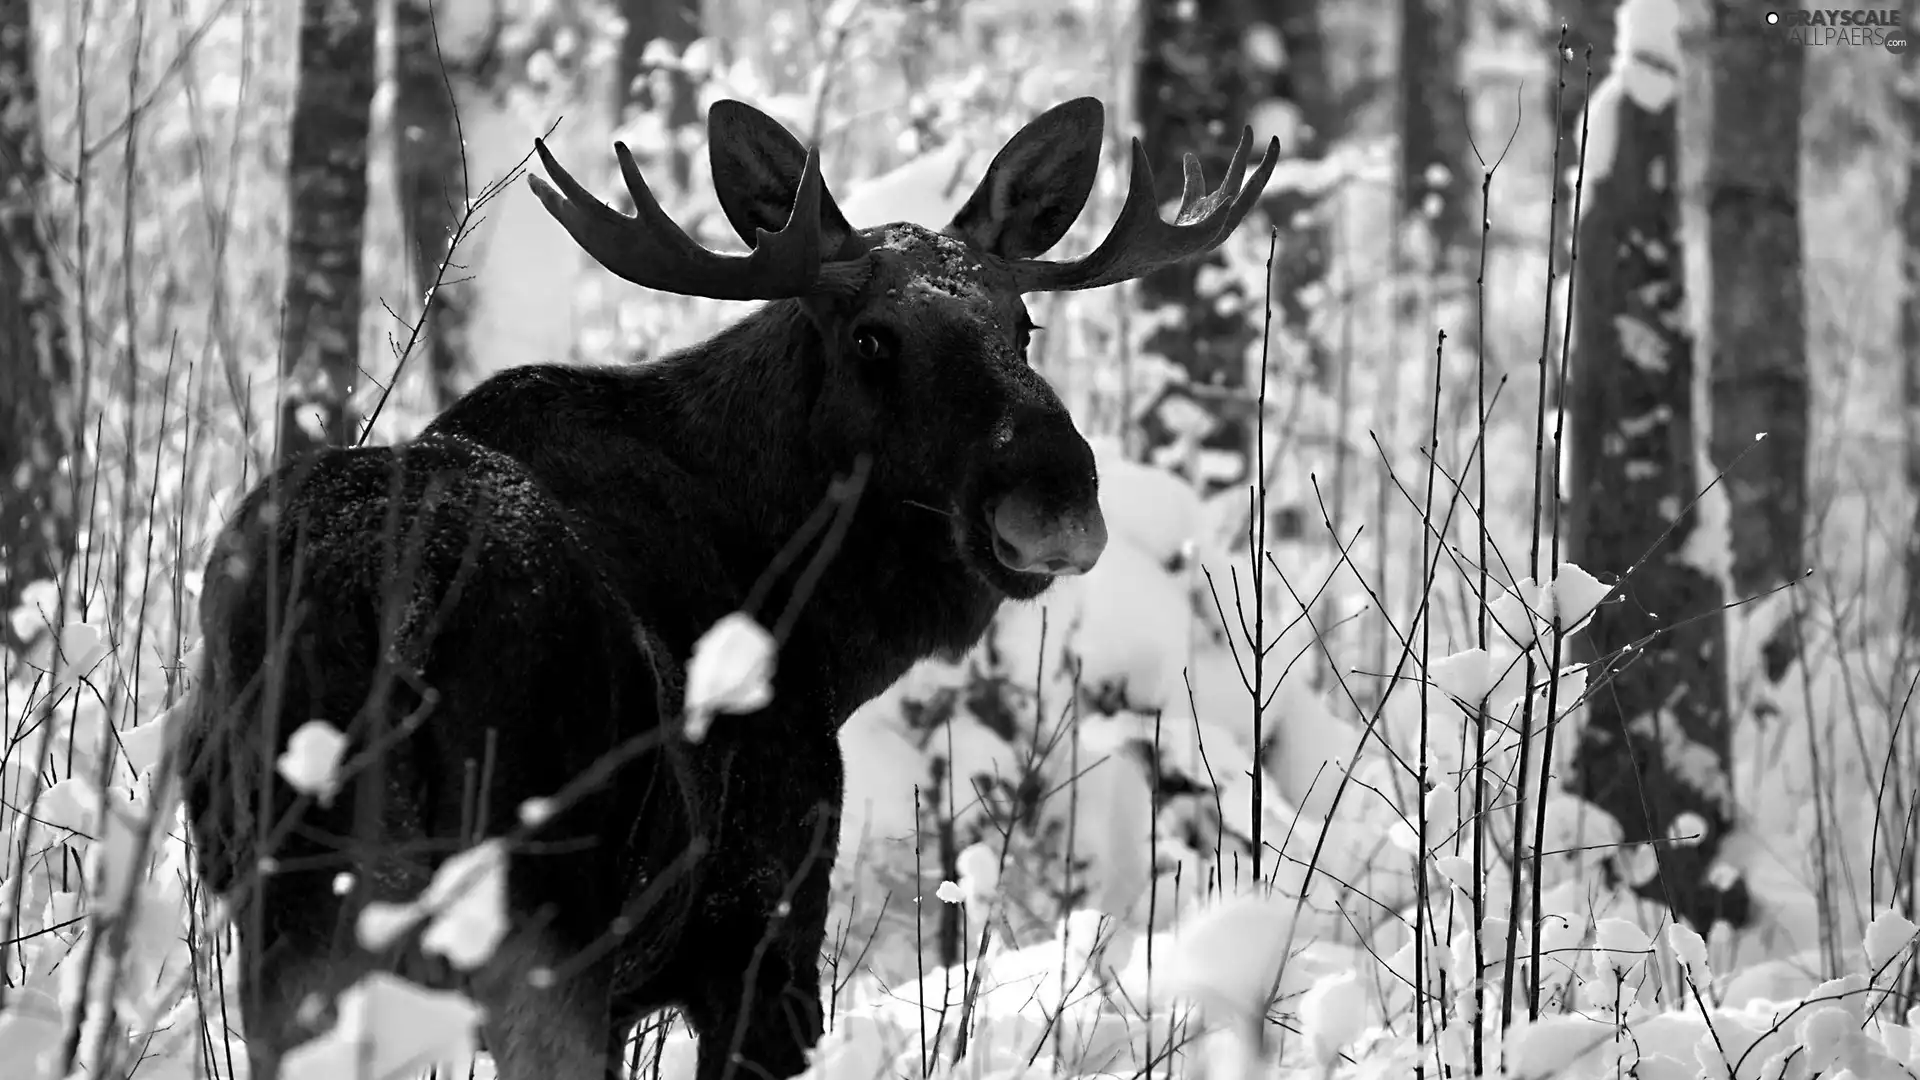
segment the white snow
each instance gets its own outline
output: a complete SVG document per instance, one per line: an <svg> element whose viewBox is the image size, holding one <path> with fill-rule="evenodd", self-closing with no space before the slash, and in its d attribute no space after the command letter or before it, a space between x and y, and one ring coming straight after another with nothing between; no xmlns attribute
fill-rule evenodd
<svg viewBox="0 0 1920 1080"><path fill-rule="evenodd" d="M989 159L966 138L956 138L935 149L910 160L888 172L854 185L841 203L850 225L857 229L903 221L917 223L929 228L943 228L969 195Z"/></svg>
<svg viewBox="0 0 1920 1080"><path fill-rule="evenodd" d="M542 797L523 799L517 810L517 816L521 824L530 828L536 828L550 820L556 810L553 799Z"/></svg>
<svg viewBox="0 0 1920 1080"><path fill-rule="evenodd" d="M1087 905L1093 910L1121 915L1130 912L1145 892L1151 879L1153 808L1146 774L1122 746L1130 727L1122 720L1084 716L1071 737L1079 741L1079 771L1071 796L1064 792L1049 801L1045 811L1065 817L1071 814L1075 858L1087 860L1086 871L1076 874L1076 881L1087 889ZM1049 782L1056 789L1067 783L1074 755L1063 747L1049 762Z"/></svg>
<svg viewBox="0 0 1920 1080"><path fill-rule="evenodd" d="M448 859L438 870L421 903L435 912L421 943L425 952L445 957L453 966L471 972L488 961L507 933L506 896L507 854L503 841L487 840Z"/></svg>
<svg viewBox="0 0 1920 1080"><path fill-rule="evenodd" d="M1366 994L1357 972L1349 970L1322 977L1304 996L1299 1006L1301 1030L1309 1041L1313 1055L1321 1068L1330 1068L1341 1052L1347 1048L1374 1019L1368 1012Z"/></svg>
<svg viewBox="0 0 1920 1080"><path fill-rule="evenodd" d="M84 777L71 777L48 786L41 791L34 805L34 816L43 824L52 828L84 835L91 835L99 824L100 793L90 780Z"/></svg>
<svg viewBox="0 0 1920 1080"><path fill-rule="evenodd" d="M323 806L329 804L337 790L339 781L337 771L347 745L346 736L326 721L315 719L304 723L289 736L286 750L277 758L276 771L298 792L315 797Z"/></svg>
<svg viewBox="0 0 1920 1080"><path fill-rule="evenodd" d="M1617 148L1620 121L1619 110L1628 100L1643 111L1658 112L1672 103L1679 90L1677 74L1683 61L1680 39L1681 12L1676 0L1625 0L1616 11L1615 67L1594 90L1589 106L1585 181L1594 183L1610 174ZM1578 154L1578 141L1563 151L1563 162Z"/></svg>
<svg viewBox="0 0 1920 1080"><path fill-rule="evenodd" d="M1893 908L1887 908L1878 913L1869 926L1863 941L1867 971L1877 974L1888 967L1913 944L1916 934L1920 934L1920 928Z"/></svg>
<svg viewBox="0 0 1920 1080"><path fill-rule="evenodd" d="M407 903L371 902L361 911L356 924L357 937L363 947L377 951L390 948L423 919L430 920L420 942L424 952L443 957L462 970L471 971L486 963L507 933L506 896L507 853L503 842L496 839L483 842L447 859L436 872L427 890L417 899Z"/></svg>
<svg viewBox="0 0 1920 1080"><path fill-rule="evenodd" d="M746 714L761 710L772 701L772 685L777 647L772 635L748 614L737 611L720 619L696 642L687 667L685 695L685 738L696 743L703 739L715 713Z"/></svg>
<svg viewBox="0 0 1920 1080"><path fill-rule="evenodd" d="M10 626L16 636L25 641L33 641L53 622L57 620L60 597L57 583L50 580L37 580L20 589L18 603L7 615Z"/></svg>
<svg viewBox="0 0 1920 1080"><path fill-rule="evenodd" d="M1653 944L1645 930L1635 923L1623 918L1603 918L1594 923L1595 940L1593 962L1600 972L1610 972L1614 977L1624 979L1629 973L1643 965L1653 953Z"/></svg>
<svg viewBox="0 0 1920 1080"><path fill-rule="evenodd" d="M462 994L425 989L389 973L374 973L341 993L338 1003L340 1020L334 1028L288 1053L281 1068L285 1080L334 1080L347 1076L406 1077L431 1067L466 1074L461 1065L475 1053L480 1009Z"/></svg>
<svg viewBox="0 0 1920 1080"><path fill-rule="evenodd" d="M91 673L109 653L111 646L105 628L97 623L71 623L62 628L59 635L55 671L55 686L61 688L70 687Z"/></svg>
<svg viewBox="0 0 1920 1080"><path fill-rule="evenodd" d="M1667 938L1669 945L1679 962L1687 968L1689 976L1699 983L1704 984L1711 980L1711 976L1706 943L1695 930L1683 923L1677 921L1670 924L1667 929Z"/></svg>
<svg viewBox="0 0 1920 1080"><path fill-rule="evenodd" d="M1681 41L1682 12L1678 0L1624 0L1616 10L1615 54L1626 59L1619 66L1623 71L1638 72L1643 79L1649 73L1664 75L1665 83L1645 82L1637 85L1630 78L1628 90L1643 108L1652 111L1665 107L1676 91L1676 81L1670 73L1679 69L1684 62Z"/></svg>
<svg viewBox="0 0 1920 1080"><path fill-rule="evenodd" d="M955 862L959 885L970 900L989 901L999 888L1000 856L998 851L984 843L975 842L956 855Z"/></svg>
<svg viewBox="0 0 1920 1080"><path fill-rule="evenodd" d="M1292 923L1292 905L1278 896L1243 893L1216 901L1177 932L1166 973L1168 990L1197 1001L1205 1011L1240 1020L1263 1015L1286 955Z"/></svg>
<svg viewBox="0 0 1920 1080"><path fill-rule="evenodd" d="M1197 536L1202 513L1201 501L1192 486L1166 470L1149 467L1122 456L1116 449L1109 446L1095 452L1100 479L1102 512L1112 538L1122 538L1157 562L1164 563L1181 554Z"/></svg>
<svg viewBox="0 0 1920 1080"><path fill-rule="evenodd" d="M179 701L150 721L121 731L118 737L121 750L130 769L137 775L144 774L158 764L165 746L165 737L171 723L190 703L191 697L183 695Z"/></svg>
<svg viewBox="0 0 1920 1080"><path fill-rule="evenodd" d="M1528 1078L1554 1077L1566 1074L1595 1048L1613 1039L1616 1029L1615 1025L1600 1018L1575 1015L1543 1015L1531 1022L1519 1017L1504 1035L1507 1075Z"/></svg>

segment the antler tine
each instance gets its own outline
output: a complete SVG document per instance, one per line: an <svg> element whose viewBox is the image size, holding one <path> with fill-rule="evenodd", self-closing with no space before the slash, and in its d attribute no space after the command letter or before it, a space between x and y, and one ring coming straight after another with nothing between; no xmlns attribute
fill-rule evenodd
<svg viewBox="0 0 1920 1080"><path fill-rule="evenodd" d="M1161 219L1155 199L1153 169L1139 138L1132 140L1132 162L1128 194L1112 227L1100 244L1086 256L1066 262L1031 259L1010 261L1009 267L1021 292L1066 291L1095 288L1141 277L1159 268L1209 251L1229 236L1256 203L1279 160L1278 138L1271 139L1259 165L1249 178L1247 170L1253 135L1251 127L1245 127L1220 187L1207 194L1203 170L1194 155L1183 156L1183 195L1173 222Z"/></svg>
<svg viewBox="0 0 1920 1080"><path fill-rule="evenodd" d="M1221 205L1234 201L1246 190L1244 186L1247 162L1251 148L1251 127L1243 129L1243 134L1229 162L1226 175L1219 188L1193 208L1190 218L1186 212L1176 215L1175 224L1183 224L1203 218L1216 212ZM1264 187L1265 179L1253 187L1253 196L1256 200ZM1233 226L1228 226L1214 242L1222 241ZM1269 156L1263 162L1272 162L1275 157ZM1277 138L1270 146L1277 150ZM1236 226L1240 218L1233 218Z"/></svg>
<svg viewBox="0 0 1920 1080"><path fill-rule="evenodd" d="M1195 154L1189 153L1183 155L1183 188L1180 206L1175 218L1176 222L1193 220L1194 212L1207 193L1203 167Z"/></svg>
<svg viewBox="0 0 1920 1080"><path fill-rule="evenodd" d="M819 211L822 187L817 150L809 149L788 222L777 234L758 229L754 251L747 256L712 252L686 235L659 206L627 146L617 141L614 148L636 212L631 218L602 203L559 165L542 140L536 139L536 150L554 185L529 174L529 184L549 213L567 230L578 245L609 271L637 285L675 294L734 300L767 300L806 296L819 290L823 277Z"/></svg>

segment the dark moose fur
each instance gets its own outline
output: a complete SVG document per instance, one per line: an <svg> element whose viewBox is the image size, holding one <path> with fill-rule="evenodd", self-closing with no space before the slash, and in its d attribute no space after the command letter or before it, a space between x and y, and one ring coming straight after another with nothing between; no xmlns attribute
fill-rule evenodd
<svg viewBox="0 0 1920 1080"><path fill-rule="evenodd" d="M685 292L772 300L711 340L652 363L612 368L529 365L488 378L406 445L329 450L285 465L250 492L210 554L201 614L207 645L197 695L176 748L200 868L213 892L229 899L241 934L243 1018L257 1078L327 1022L333 994L373 968L463 988L486 1010L485 1038L504 1080L585 1080L613 1072L623 1035L644 1012L677 1005L699 1035L698 1077L799 1073L822 1029L819 965L843 786L837 727L921 658L972 646L1003 600L1038 597L1058 573L1089 569L1104 542L1093 457L1054 392L1024 361L1030 325L1020 292L1108 284L1212 247L1232 231L1278 158L1273 146L1242 192L1247 135L1223 189L1207 199L1192 161L1179 219L1162 223L1149 190L1113 230L1122 244L1079 267L1037 261L1068 229L1092 187L1104 120L1098 102L1083 98L1046 112L1004 148L971 200L942 234L904 223L853 232L817 180L817 160L772 119L734 102L713 109L713 173L724 211L756 253L731 264L596 208L540 149L563 193L534 182L546 206L597 259L630 280ZM736 609L856 460L871 464L850 525L780 654L773 703L756 715L720 718L698 745L679 737L685 663L699 634ZM488 964L461 978L408 945L378 956L354 945L353 915L366 901L414 898L443 858L481 836L509 836L509 935ZM346 776L330 803L297 796L271 768L290 731L317 717L350 734ZM805 557L780 572L758 614L768 623L784 608ZM523 801L558 796L556 813L531 827L516 820ZM637 205L652 201L622 147Z"/></svg>

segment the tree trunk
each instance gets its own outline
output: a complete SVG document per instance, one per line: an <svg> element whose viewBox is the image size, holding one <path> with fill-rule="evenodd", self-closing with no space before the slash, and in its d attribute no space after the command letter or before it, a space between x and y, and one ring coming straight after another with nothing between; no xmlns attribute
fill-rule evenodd
<svg viewBox="0 0 1920 1080"><path fill-rule="evenodd" d="M1902 66L1898 88L1907 139L1907 188L1900 212L1904 246L1904 291L1900 308L1902 349L1904 357L1903 386L1905 433L1905 477L1914 502L1913 515L1905 545L1905 584L1904 623L1908 637L1920 641L1920 51L1910 42L1901 57ZM1920 27L1920 0L1908 0L1906 25Z"/></svg>
<svg viewBox="0 0 1920 1080"><path fill-rule="evenodd" d="M433 299L421 316L427 321L424 345L436 410L451 404L466 388L474 373L467 346L470 294L469 276L458 263L449 264L444 275L439 272L471 195L452 84L462 72L450 61L444 62L436 39L435 16L450 0L399 0L395 14L397 153L401 209L417 295Z"/></svg>
<svg viewBox="0 0 1920 1080"><path fill-rule="evenodd" d="M1645 103L1626 93L1618 95L1618 140L1612 163L1589 161L1574 299L1575 334L1568 389L1568 557L1603 580L1618 579L1643 558L1614 599L1597 610L1585 637L1602 663L1594 669L1576 760L1575 790L1619 820L1628 842L1665 841L1688 814L1705 824L1697 844L1653 842L1631 858L1657 858L1659 872L1635 887L1703 931L1719 918L1743 925L1750 913L1745 883L1716 887L1708 873L1733 816L1727 772L1729 737L1722 585L1717 577L1685 555L1698 518L1686 509L1706 482L1696 466L1698 429L1693 392L1693 342L1687 328L1676 160L1676 87ZM1663 74L1649 68L1635 74L1654 82Z"/></svg>
<svg viewBox="0 0 1920 1080"><path fill-rule="evenodd" d="M644 59L648 44L656 39L671 43L677 56L700 34L700 0L621 0L626 29L619 57L619 78L616 114L624 117L632 112L654 111L669 136L677 138L679 133L700 121L694 84L683 68L673 67L660 71ZM664 168L679 190L686 191L691 181L691 160L675 140L655 169Z"/></svg>
<svg viewBox="0 0 1920 1080"><path fill-rule="evenodd" d="M1908 665L1920 651L1920 50L1915 50L1908 30L1896 83L1897 105L1906 135L1906 189L1900 208L1903 288L1899 310L1904 477L1910 502L1908 531L1900 546L1903 576L1901 620L1906 641L1902 656ZM1904 857L1920 835L1906 808L1916 799L1910 779L1896 777L1880 800L1882 820L1893 824L1876 831L1876 846L1893 856L1882 864L1890 867L1891 888L1883 893L1880 881L1871 882L1873 901L1891 895L1891 906L1910 915L1915 910L1919 880ZM1904 18L1905 27L1920 27L1920 0L1907 0ZM1910 737L1896 727L1889 735L1889 754L1903 754L1899 742ZM1902 984L1911 996L1920 982L1920 973L1915 973Z"/></svg>
<svg viewBox="0 0 1920 1080"><path fill-rule="evenodd" d="M1400 75L1401 191L1408 218L1428 222L1441 266L1449 266L1472 246L1479 202L1479 171L1471 154L1467 111L1459 67L1466 40L1466 11L1452 0L1401 0Z"/></svg>
<svg viewBox="0 0 1920 1080"><path fill-rule="evenodd" d="M1320 32L1313 0L1292 0L1278 6L1277 22L1266 7L1247 0L1145 0L1136 105L1144 145L1155 163L1159 199L1176 199L1181 188L1180 154L1196 154L1211 185L1223 176L1240 129L1256 106L1278 101L1294 108L1306 127L1291 149L1294 156L1317 157L1325 143L1331 108ZM1173 317L1144 343L1146 351L1166 360L1180 373L1143 412L1144 457L1184 470L1185 463L1169 457L1166 449L1192 439L1207 456L1224 455L1230 460L1199 478L1206 493L1247 485L1256 475L1250 428L1255 393L1248 385L1248 355L1261 339L1264 296L1218 274L1224 260L1218 253L1159 270L1139 282L1140 303L1148 309L1170 309ZM1277 326L1306 341L1309 310L1300 298L1324 276L1329 245L1309 199L1289 191L1262 200L1267 219L1283 228L1273 284ZM1327 350L1316 345L1304 362L1320 379L1326 376ZM1302 523L1310 517L1302 506L1288 517ZM1203 289L1202 281L1222 282Z"/></svg>
<svg viewBox="0 0 1920 1080"><path fill-rule="evenodd" d="M1809 395L1798 195L1801 102L1805 67L1804 50L1782 34L1743 34L1716 48L1713 57L1714 117L1706 182L1711 266L1711 458L1731 502L1732 578L1736 598L1745 598L1803 576ZM1771 643L1768 670L1775 679L1794 654L1789 633ZM1732 18L1732 5L1716 0L1721 19Z"/></svg>
<svg viewBox="0 0 1920 1080"><path fill-rule="evenodd" d="M375 10L373 0L303 0L299 44L299 84L290 125L288 267L281 342L282 402L276 460L283 460L323 445L349 445L358 437L350 397L359 372L358 355L362 291L361 260L368 193L367 152L374 82Z"/></svg>
<svg viewBox="0 0 1920 1080"><path fill-rule="evenodd" d="M36 215L46 171L40 143L40 113L33 63L32 0L0 0L0 644L12 641L3 617L19 603L21 591L32 582L57 579L73 549L76 530L71 491L62 469L74 449L68 393L74 376L63 307L54 278L48 243Z"/></svg>

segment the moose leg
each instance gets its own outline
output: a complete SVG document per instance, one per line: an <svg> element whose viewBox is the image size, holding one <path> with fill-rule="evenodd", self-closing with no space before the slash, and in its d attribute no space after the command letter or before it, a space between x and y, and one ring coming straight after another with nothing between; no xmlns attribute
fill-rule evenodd
<svg viewBox="0 0 1920 1080"><path fill-rule="evenodd" d="M303 871L259 876L243 887L260 890L254 901L242 904L238 915L240 1008L251 1075L256 1080L276 1080L282 1058L296 1046L330 1029L336 1016L336 995L371 969L373 959L339 936L341 914L328 874ZM263 915L257 927L250 914L257 911Z"/></svg>
<svg viewBox="0 0 1920 1080"><path fill-rule="evenodd" d="M607 1035L607 1051L612 1065L609 1075L625 1080L630 1076L629 1039L633 1032L633 1025L623 1019L615 1019L610 1023Z"/></svg>
<svg viewBox="0 0 1920 1080"><path fill-rule="evenodd" d="M824 941L832 856L830 849L824 858L814 860L791 897L783 917L737 920L738 932L715 937L734 944L707 977L699 1008L685 1011L699 1037L695 1080L784 1080L808 1069L808 1051L816 1045L824 1031L819 962Z"/></svg>
<svg viewBox="0 0 1920 1080"><path fill-rule="evenodd" d="M823 1028L817 952L808 964L793 964L786 955L776 955L777 942L754 971L751 985L742 978L717 980L704 1008L693 1019L699 1039L695 1080L784 1080L807 1070L807 1053L820 1039Z"/></svg>
<svg viewBox="0 0 1920 1080"><path fill-rule="evenodd" d="M561 945L556 936L544 930L528 930L503 943L489 964L473 977L469 989L486 1014L484 1034L499 1080L601 1080L622 1075L623 1062L609 1039L610 963L603 959L580 967L577 948Z"/></svg>

